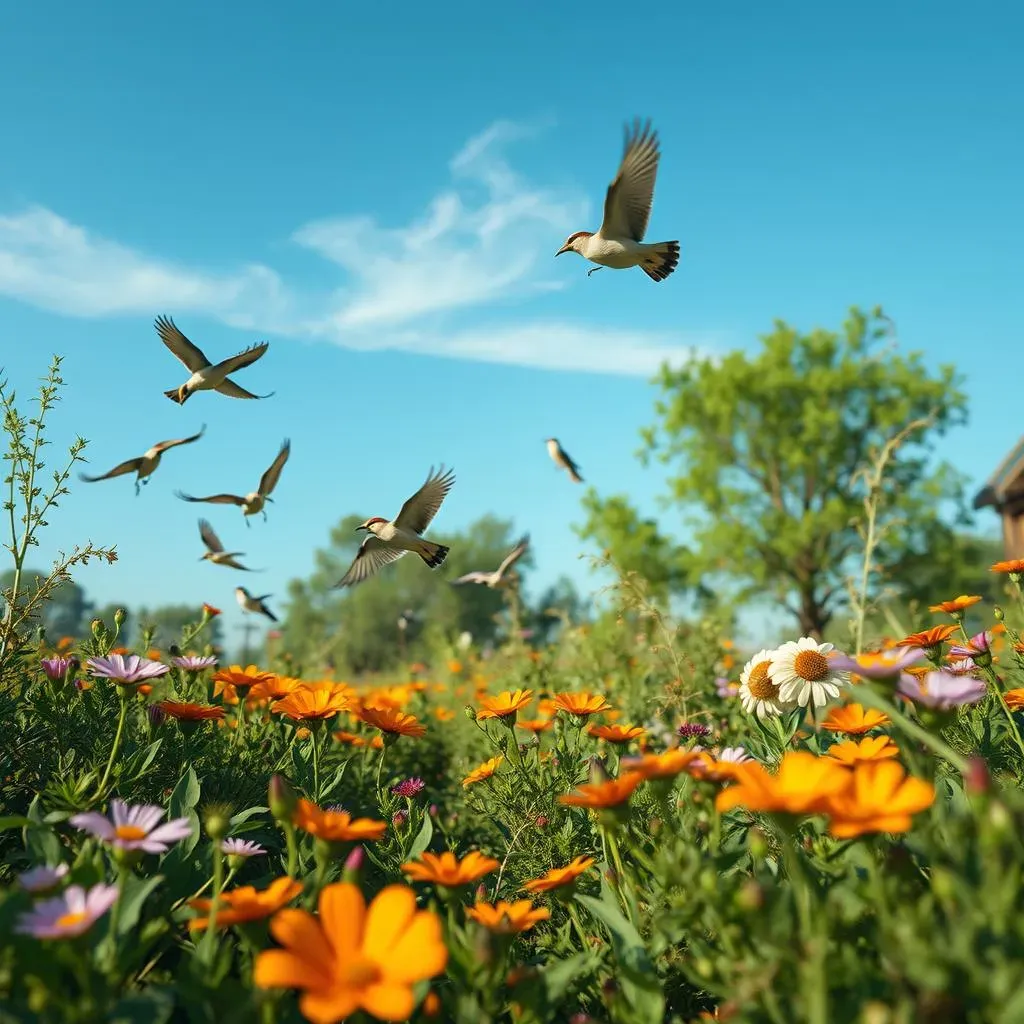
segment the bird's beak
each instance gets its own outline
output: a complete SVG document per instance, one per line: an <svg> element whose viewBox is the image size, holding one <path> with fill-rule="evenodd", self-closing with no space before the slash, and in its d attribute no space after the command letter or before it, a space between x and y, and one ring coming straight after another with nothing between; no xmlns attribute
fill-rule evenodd
<svg viewBox="0 0 1024 1024"><path fill-rule="evenodd" d="M567 252L572 251L571 246L565 245L559 249L555 254L556 257Z"/></svg>
<svg viewBox="0 0 1024 1024"><path fill-rule="evenodd" d="M360 525L355 528L355 532L357 532L364 531L368 529L365 525Z"/></svg>

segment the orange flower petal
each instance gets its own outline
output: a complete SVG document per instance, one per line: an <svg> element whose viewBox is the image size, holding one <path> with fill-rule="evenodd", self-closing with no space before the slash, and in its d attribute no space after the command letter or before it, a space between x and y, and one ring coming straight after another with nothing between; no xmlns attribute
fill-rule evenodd
<svg viewBox="0 0 1024 1024"><path fill-rule="evenodd" d="M358 955L362 939L366 914L365 901L358 887L349 882L327 886L321 890L318 903L321 925L337 959L343 961L352 959Z"/></svg>
<svg viewBox="0 0 1024 1024"><path fill-rule="evenodd" d="M412 889L405 885L393 884L384 888L373 901L367 914L362 944L362 950L364 955L383 964L392 958L392 951L404 929L408 926L416 912L415 896Z"/></svg>
<svg viewBox="0 0 1024 1024"><path fill-rule="evenodd" d="M272 936L282 945L297 952L310 967L325 979L324 984L330 986L334 971L334 951L317 919L307 911L293 908L287 908L278 912L271 920L269 929Z"/></svg>
<svg viewBox="0 0 1024 1024"><path fill-rule="evenodd" d="M390 980L414 983L440 973L445 969L448 959L448 951L444 943L440 920L436 915L418 912L390 951L388 964L384 965L385 975Z"/></svg>
<svg viewBox="0 0 1024 1024"><path fill-rule="evenodd" d="M253 982L258 988L279 988L319 989L329 988L332 983L330 974L322 973L304 950L301 954L285 949L273 949L260 952L256 959L253 976ZM292 913L305 913L299 910Z"/></svg>
<svg viewBox="0 0 1024 1024"><path fill-rule="evenodd" d="M389 984L385 982L369 986L363 990L360 997L360 1003L363 1009L379 1020L390 1021L406 1021L412 1013L415 1003L411 988L400 984Z"/></svg>

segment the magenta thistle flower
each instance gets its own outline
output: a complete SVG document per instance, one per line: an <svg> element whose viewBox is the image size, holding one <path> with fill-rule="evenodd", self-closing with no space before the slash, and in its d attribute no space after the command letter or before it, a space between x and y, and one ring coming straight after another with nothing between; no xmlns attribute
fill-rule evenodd
<svg viewBox="0 0 1024 1024"><path fill-rule="evenodd" d="M164 675L170 671L170 667L159 662L133 655L124 656L116 654L105 657L88 658L86 664L92 675L109 679L119 685L132 685Z"/></svg>
<svg viewBox="0 0 1024 1024"><path fill-rule="evenodd" d="M39 866L22 873L17 876L18 883L23 890L32 893L38 893L47 891L56 887L69 870L68 865L63 862L55 866Z"/></svg>
<svg viewBox="0 0 1024 1024"><path fill-rule="evenodd" d="M923 706L943 710L962 705L976 703L985 696L986 686L984 681L967 676L958 676L942 671L933 671L927 673L922 681L908 674L901 675L897 688L900 693Z"/></svg>
<svg viewBox="0 0 1024 1024"><path fill-rule="evenodd" d="M215 666L219 663L216 656L203 656L189 655L172 657L170 662L177 667L189 671L202 671Z"/></svg>
<svg viewBox="0 0 1024 1024"><path fill-rule="evenodd" d="M266 849L256 842L244 840L239 838L229 838L224 840L221 845L221 849L224 854L246 858L264 855L266 854Z"/></svg>
<svg viewBox="0 0 1024 1024"><path fill-rule="evenodd" d="M41 659L41 666L47 678L53 681L60 681L65 679L70 670L76 669L79 663L77 658L71 657L56 656L54 657Z"/></svg>
<svg viewBox="0 0 1024 1024"><path fill-rule="evenodd" d="M408 798L412 798L418 795L426 787L424 782L421 778L413 777L402 781L392 787L392 793L398 796Z"/></svg>
<svg viewBox="0 0 1024 1024"><path fill-rule="evenodd" d="M684 722L677 727L676 732L678 736L687 739L705 737L711 733L711 729L706 725L699 723Z"/></svg>
<svg viewBox="0 0 1024 1024"><path fill-rule="evenodd" d="M876 679L886 679L898 676L909 666L921 660L925 655L924 649L913 647L852 656L838 653L829 657L829 664L835 671L846 672L863 678Z"/></svg>
<svg viewBox="0 0 1024 1024"><path fill-rule="evenodd" d="M94 812L77 814L70 819L71 824L96 836L105 842L124 850L139 850L149 853L165 853L171 844L187 837L192 834L192 826L187 818L182 817L162 824L158 824L165 811L162 807L151 805L129 806L119 799L113 799L111 803L111 819Z"/></svg>
<svg viewBox="0 0 1024 1024"><path fill-rule="evenodd" d="M38 939L75 937L87 931L95 921L106 913L117 899L118 893L117 886L99 883L87 891L80 886L71 886L58 897L38 903L29 911L21 915L15 925L15 931L22 934L28 934Z"/></svg>

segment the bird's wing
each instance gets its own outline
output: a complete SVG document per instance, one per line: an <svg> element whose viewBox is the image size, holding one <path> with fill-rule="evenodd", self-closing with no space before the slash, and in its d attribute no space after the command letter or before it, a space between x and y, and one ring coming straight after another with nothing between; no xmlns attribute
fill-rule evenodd
<svg viewBox="0 0 1024 1024"><path fill-rule="evenodd" d="M578 482L582 482L582 478L580 475L580 468L576 462L572 459L564 449L560 449L561 454L565 462L565 464L571 476L578 478Z"/></svg>
<svg viewBox="0 0 1024 1024"><path fill-rule="evenodd" d="M230 555L220 560L218 564L230 567L238 570L250 572L256 570L251 570L235 560L235 555Z"/></svg>
<svg viewBox="0 0 1024 1024"><path fill-rule="evenodd" d="M645 235L651 210L659 158L658 137L648 121L642 125L636 118L631 128L626 126L623 158L615 178L607 190L604 208L604 219L599 233L606 238L631 238L639 243Z"/></svg>
<svg viewBox="0 0 1024 1024"><path fill-rule="evenodd" d="M241 507L245 505L245 498L231 494L222 494L200 497L195 497L187 494L179 490L174 492L176 496L183 500L191 502L202 502L222 504L233 504Z"/></svg>
<svg viewBox="0 0 1024 1024"><path fill-rule="evenodd" d="M433 467L425 482L417 492L405 502L395 521L395 525L402 529L410 530L420 535L425 531L437 513L444 499L455 482L454 470L450 470L445 474L443 464L437 474L433 474Z"/></svg>
<svg viewBox="0 0 1024 1024"><path fill-rule="evenodd" d="M499 577L504 575L507 570L526 552L529 546L529 534L525 534L520 539L512 550L504 559L497 570Z"/></svg>
<svg viewBox="0 0 1024 1024"><path fill-rule="evenodd" d="M208 520L201 518L198 522L201 538L204 544L210 552L215 554L223 552L224 548L220 540Z"/></svg>
<svg viewBox="0 0 1024 1024"><path fill-rule="evenodd" d="M204 434L206 425L204 424L199 432L189 437L178 439L162 441L152 447L154 452L162 452L177 446L191 443L201 438Z"/></svg>
<svg viewBox="0 0 1024 1024"><path fill-rule="evenodd" d="M158 316L155 322L156 329L162 341L170 350L190 371L194 373L210 365L209 361L202 351L183 334L176 326L170 317Z"/></svg>
<svg viewBox="0 0 1024 1024"><path fill-rule="evenodd" d="M272 396L274 392L263 395L257 395L243 388L233 381L229 379L225 379L215 390L219 393L228 397L239 399L264 399Z"/></svg>
<svg viewBox="0 0 1024 1024"><path fill-rule="evenodd" d="M138 457L123 462L112 469L103 475L91 477L84 474L79 474L81 480L88 482L96 482L126 474L138 470L142 462L142 458Z"/></svg>
<svg viewBox="0 0 1024 1024"><path fill-rule="evenodd" d="M242 352L226 359L217 364L217 369L222 370L227 375L251 364L263 356L269 347L269 342L263 341L246 349Z"/></svg>
<svg viewBox="0 0 1024 1024"><path fill-rule="evenodd" d="M451 585L459 585L469 583L488 584L491 574L483 571L473 571L450 581Z"/></svg>
<svg viewBox="0 0 1024 1024"><path fill-rule="evenodd" d="M374 535L370 535L363 541L353 562L344 576L334 587L338 588L358 584L382 568L404 555L404 551L390 547Z"/></svg>
<svg viewBox="0 0 1024 1024"><path fill-rule="evenodd" d="M282 470L289 457L290 451L290 440L286 439L283 443L279 452L270 466L265 472L261 478L257 492L265 497L272 493L279 479Z"/></svg>

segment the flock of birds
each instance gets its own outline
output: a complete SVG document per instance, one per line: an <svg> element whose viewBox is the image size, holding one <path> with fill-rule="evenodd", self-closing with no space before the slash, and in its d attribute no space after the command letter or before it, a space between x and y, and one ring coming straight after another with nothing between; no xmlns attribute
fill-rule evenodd
<svg viewBox="0 0 1024 1024"><path fill-rule="evenodd" d="M596 265L587 276L602 268L621 269L638 266L654 281L662 281L676 269L679 257L679 242L644 243L660 156L657 135L648 122L635 121L625 129L624 153L617 173L606 193L602 226L597 232L579 231L570 235L555 256L574 251ZM444 563L450 549L423 536L455 482L454 472L441 467L436 474L432 468L425 482L404 504L393 520L374 515L355 528L367 534L346 574L334 585L337 589L358 584L407 553L417 554L428 567L437 568ZM160 339L192 375L182 384L163 393L182 407L198 391L213 391L234 399L263 400L275 394L257 395L238 385L230 376L257 361L270 349L267 340L214 364L199 347L181 332L170 317L159 316L154 323ZM255 489L243 495L223 493L197 497L176 490L175 495L186 502L234 505L242 509L247 527L255 514L263 515L290 455L291 443L287 438ZM136 495L156 470L165 451L198 441L204 435L205 425L195 435L156 443L139 457L126 460L101 476L80 475L87 482L99 482L135 472ZM515 564L529 548L529 534L523 536L494 571L473 571L451 581L452 585L477 584L494 589L518 584ZM206 550L200 559L236 570L253 571L238 561L245 552L227 551L208 519L199 519L199 535ZM555 437L545 440L550 458L576 483L583 482L578 466ZM240 585L234 590L241 609L278 621L266 604L270 594L256 596Z"/></svg>

